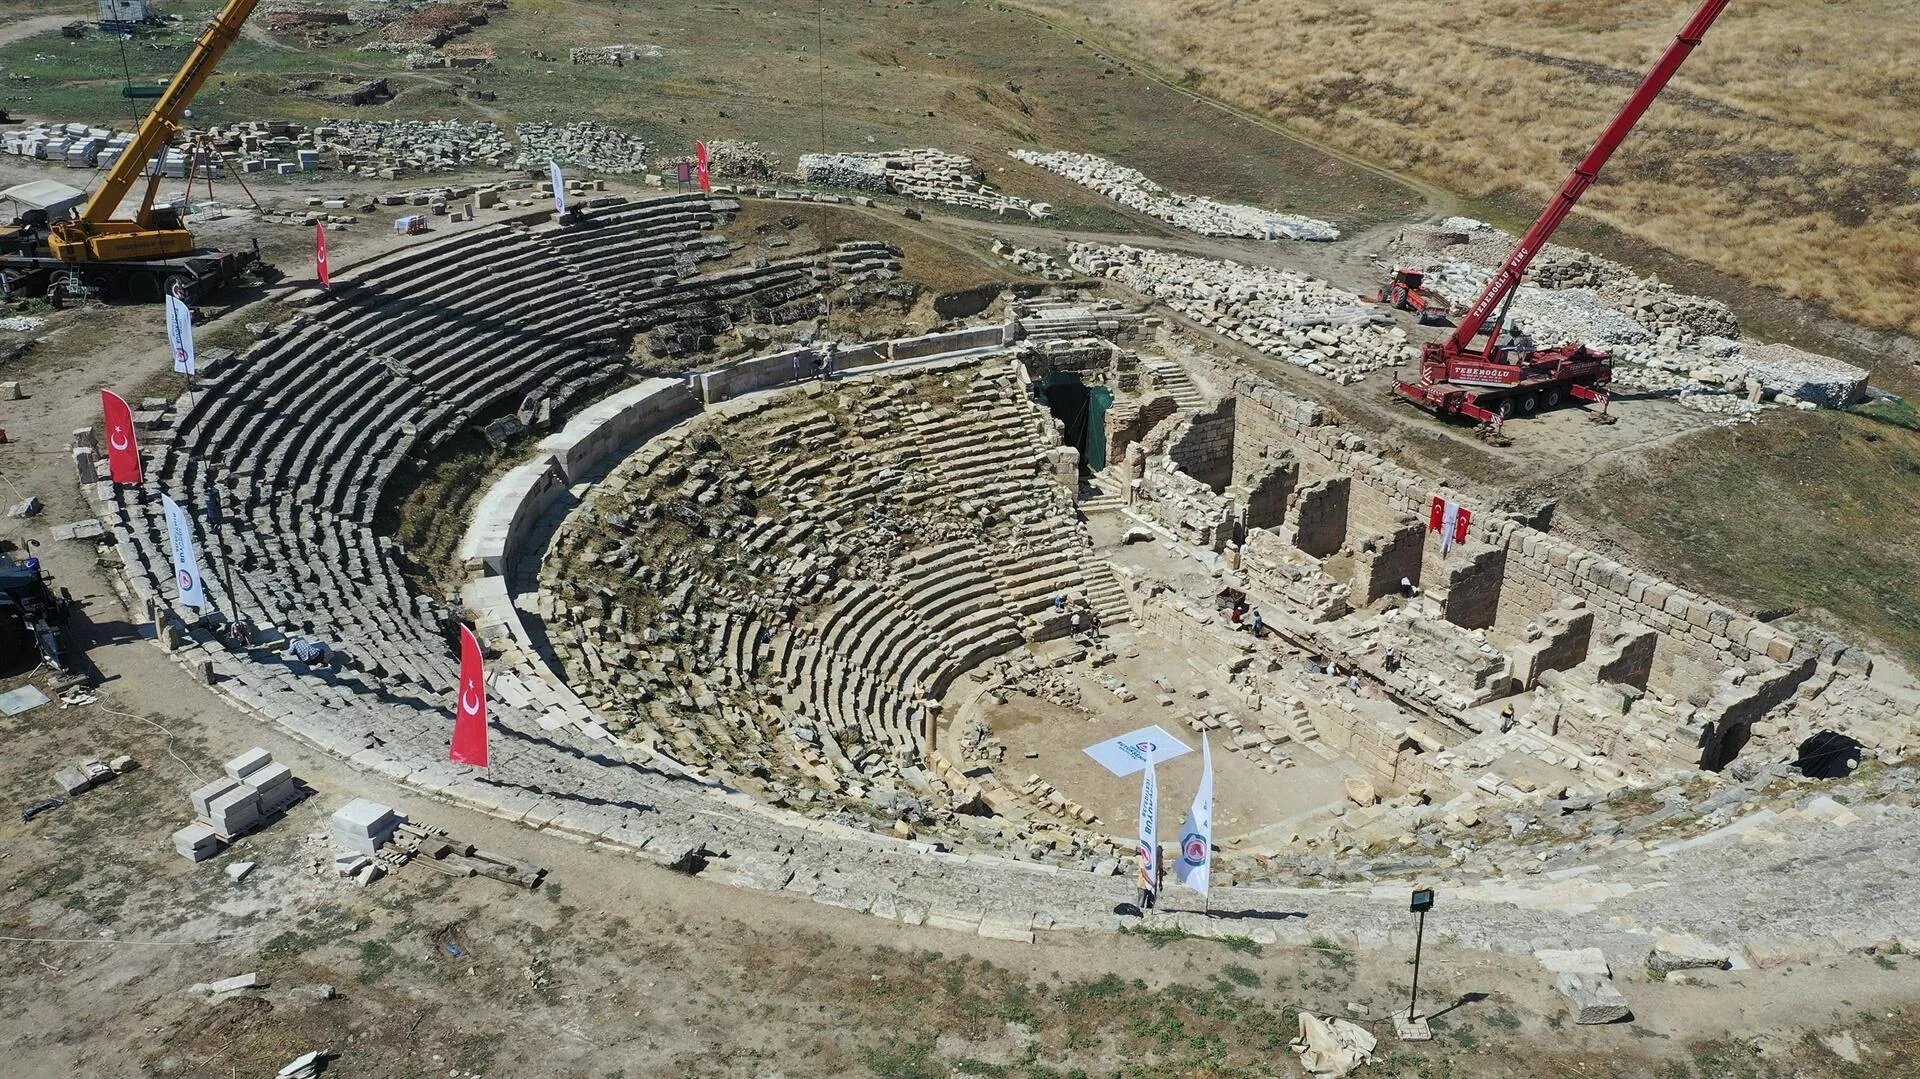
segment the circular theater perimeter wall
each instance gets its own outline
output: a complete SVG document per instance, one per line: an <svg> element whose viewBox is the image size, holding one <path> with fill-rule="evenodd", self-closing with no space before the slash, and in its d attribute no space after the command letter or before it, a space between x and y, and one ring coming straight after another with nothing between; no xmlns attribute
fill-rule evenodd
<svg viewBox="0 0 1920 1079"><path fill-rule="evenodd" d="M845 365L872 369L831 385L777 390L795 371L791 353L626 389L584 410L485 497L463 549L479 575L464 596L495 651L495 763L488 781L445 761L454 673L440 604L407 586L395 542L372 531L371 515L396 461L432 453L440 433L523 395L583 396L621 371L618 344L671 306L673 287L710 288L687 259L624 292L578 268L564 229L537 223L459 235L362 266L333 300L304 295L306 309L175 407L143 487L109 492L110 515L135 606L152 605L178 658L237 705L365 768L492 814L747 887L787 891L882 916L1022 939L1037 929L1112 927L1130 884L1102 860L963 853L852 826L884 785L914 799L946 787L957 846L969 831L968 778L942 770L938 703L971 670L1010 686L1043 690L1049 673L1021 650L1061 633L1050 599L1062 587L1096 588L1084 533L1071 512L1072 451L1057 447L1011 351L1017 323L862 347ZM1440 934L1468 945L1521 950L1544 942L1598 944L1622 959L1643 952L1659 928L1726 936L1715 888L1660 879L1685 865L1688 879L1727 882L1770 870L1757 862L1718 862L1711 846L1594 886L1579 879L1459 882ZM1216 890L1213 919L1175 913L1194 932L1272 939L1384 939L1404 921L1399 886L1379 897L1365 884L1313 889L1231 886ZM178 618L157 494L193 497L211 486L228 509L219 523L200 522L202 546L233 578L207 582L217 608L239 612L261 630L258 648L234 650ZM624 212L633 253L660 242L648 222L655 214L691 219L668 228L681 255L701 248L701 206L670 198ZM356 661L348 670L310 670L271 647L275 635L306 631L343 643ZM620 573L629 626L586 587L588 569ZM580 564L550 591L532 588L552 539L556 565ZM666 641L650 641L633 615L677 609ZM541 659L547 650L588 676L579 695ZM707 672L698 679L648 678L668 670L664 651ZM811 794L830 803L821 817L779 807ZM564 526L577 498L591 504L593 528ZM1865 866L1875 856L1856 833L1837 841ZM823 552L859 572L821 578ZM644 653L661 671L619 665Z"/></svg>

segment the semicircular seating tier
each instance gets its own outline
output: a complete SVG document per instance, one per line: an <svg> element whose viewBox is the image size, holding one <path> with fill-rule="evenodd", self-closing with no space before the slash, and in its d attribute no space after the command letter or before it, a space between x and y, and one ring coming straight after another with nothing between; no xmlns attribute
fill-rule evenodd
<svg viewBox="0 0 1920 1079"><path fill-rule="evenodd" d="M372 526L391 477L406 462L419 464L461 430L508 413L535 394L562 406L631 374L627 353L640 333L716 333L736 323L775 320L801 280L814 293L852 275L864 280L898 270L897 252L882 243L847 243L820 254L704 274L700 265L731 250L712 230L738 203L696 195L592 204L586 225L495 224L401 250L338 275L332 296L304 295L305 308L239 356L210 370L145 437L146 480L116 493L112 512L120 557L137 600L181 611L159 495L170 495L194 514L211 606L252 626L254 647L229 650L204 626L185 632L224 693L363 764L443 791L460 773L444 764L449 722L445 704L457 678L450 611L406 582L404 549ZM495 800L512 806L516 789L574 799L578 809L655 804L672 778L621 761L591 722L559 725L512 700L496 702ZM282 654L286 637L316 636L351 658L341 671L314 671ZM708 820L673 833L712 831Z"/></svg>
<svg viewBox="0 0 1920 1079"><path fill-rule="evenodd" d="M1060 459L1053 419L1018 384L1013 365L989 361L837 386L833 393L789 393L720 409L651 441L601 483L554 539L541 579L540 613L586 703L613 726L689 765L709 767L772 795L879 782L926 789L920 769L949 687L985 659L1067 633L1070 619L1054 599L1087 588L1084 572L1092 548L1057 469ZM1065 483L1078 479L1072 459L1064 463Z"/></svg>

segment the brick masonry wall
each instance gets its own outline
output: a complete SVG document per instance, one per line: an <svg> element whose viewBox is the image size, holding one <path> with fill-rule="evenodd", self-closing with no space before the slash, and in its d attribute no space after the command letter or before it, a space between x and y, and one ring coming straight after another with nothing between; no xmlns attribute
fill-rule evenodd
<svg viewBox="0 0 1920 1079"><path fill-rule="evenodd" d="M1262 459L1263 469L1242 481L1238 480L1229 493L1234 495L1242 507L1242 519L1245 529L1270 528L1280 525L1284 520L1288 503L1299 482L1299 466L1290 453L1283 452L1276 456L1270 455Z"/></svg>
<svg viewBox="0 0 1920 1079"><path fill-rule="evenodd" d="M1507 550L1508 578L1538 595L1574 594L1584 597L1610 623L1633 622L1645 625L1671 640L1685 642L1714 653L1724 653L1735 662L1761 655L1782 663L1814 651L1796 638L1675 585L1529 527L1504 522L1495 538Z"/></svg>
<svg viewBox="0 0 1920 1079"><path fill-rule="evenodd" d="M1358 498L1379 499L1385 506L1424 520L1432 497L1442 495L1460 501L1476 514L1468 537L1506 548L1507 587L1514 591L1503 604L1503 621L1528 617L1550 608L1560 595L1573 594L1586 597L1603 623L1637 622L1655 630L1665 639L1683 642L1736 662L1760 655L1779 661L1818 653L1818 647L1642 571L1632 569L1565 540L1504 519L1447 488L1371 453L1362 438L1330 422L1318 406L1246 374L1231 378L1240 401L1236 416L1243 433L1264 443L1291 448L1301 462L1303 476L1339 472L1351 475Z"/></svg>
<svg viewBox="0 0 1920 1079"><path fill-rule="evenodd" d="M1235 400L1228 396L1207 411L1194 414L1174 436L1168 447L1168 454L1185 473L1199 480L1218 493L1232 483L1235 436Z"/></svg>
<svg viewBox="0 0 1920 1079"><path fill-rule="evenodd" d="M1110 467L1117 466L1126 471L1127 445L1142 441L1153 428L1172 415L1178 407L1172 395L1156 394L1109 412L1107 417L1109 445L1107 458Z"/></svg>
<svg viewBox="0 0 1920 1079"><path fill-rule="evenodd" d="M1351 483L1349 477L1339 476L1297 489L1288 509L1282 535L1298 549L1315 557L1324 558L1339 550L1347 538L1347 512Z"/></svg>
<svg viewBox="0 0 1920 1079"><path fill-rule="evenodd" d="M1402 518L1395 526L1384 532L1375 532L1357 541L1351 583L1354 606L1366 606L1382 596L1398 592L1401 577L1419 580L1424 524L1411 518Z"/></svg>

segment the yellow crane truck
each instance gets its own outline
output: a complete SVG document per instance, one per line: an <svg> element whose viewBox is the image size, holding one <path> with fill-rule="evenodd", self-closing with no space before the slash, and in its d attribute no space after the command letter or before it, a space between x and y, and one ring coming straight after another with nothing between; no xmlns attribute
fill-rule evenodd
<svg viewBox="0 0 1920 1079"><path fill-rule="evenodd" d="M9 295L37 295L51 291L141 302L158 302L170 291L191 300L203 298L233 279L255 258L254 253L198 249L175 208L153 205L162 176L150 163L180 133L185 111L236 38L259 0L229 0L198 40L102 183L72 216L50 220L46 214L29 213L0 228L0 281ZM146 185L138 210L129 219L112 216L145 172Z"/></svg>

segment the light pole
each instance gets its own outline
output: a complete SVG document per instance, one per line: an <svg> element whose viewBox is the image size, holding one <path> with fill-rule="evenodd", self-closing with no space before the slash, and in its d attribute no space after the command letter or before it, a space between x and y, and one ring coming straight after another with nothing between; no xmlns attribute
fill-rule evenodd
<svg viewBox="0 0 1920 1079"><path fill-rule="evenodd" d="M1418 916L1413 964L1414 968L1408 1010L1404 1018L1396 1015L1395 1020L1396 1032L1402 1041L1426 1041L1432 1038L1430 1026L1425 1018L1416 1016L1415 1010L1417 998L1418 978L1423 944L1425 915L1433 906L1436 892L1429 887L1413 891L1409 909Z"/></svg>

